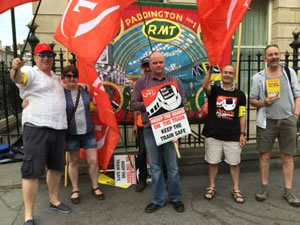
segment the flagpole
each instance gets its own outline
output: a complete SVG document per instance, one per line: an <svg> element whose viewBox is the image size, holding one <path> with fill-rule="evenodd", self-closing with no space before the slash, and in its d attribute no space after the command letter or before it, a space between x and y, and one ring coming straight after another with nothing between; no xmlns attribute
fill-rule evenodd
<svg viewBox="0 0 300 225"><path fill-rule="evenodd" d="M70 64L69 59L69 50L67 49L65 50L66 60L66 66L68 66Z"/></svg>
<svg viewBox="0 0 300 225"><path fill-rule="evenodd" d="M142 1L138 0L139 4L140 11L143 19L143 23L145 27L145 32L147 35L149 45L151 52L153 52L152 45L151 43L149 33L148 35L147 25L145 21L144 14L143 16L143 11L141 6L141 2Z"/></svg>
<svg viewBox="0 0 300 225"><path fill-rule="evenodd" d="M236 74L235 78L236 82L236 85L240 86L239 85L240 81L239 80L239 75L240 59L240 49L241 45L242 31L242 21L239 25L238 43L237 56Z"/></svg>
<svg viewBox="0 0 300 225"><path fill-rule="evenodd" d="M68 168L70 159L70 155L69 152L66 151L65 154L65 166L64 181L64 186L67 187L68 185ZM69 53L68 49L65 49L66 67L67 66L69 65Z"/></svg>
<svg viewBox="0 0 300 225"><path fill-rule="evenodd" d="M178 143L178 139L174 140L173 142L175 149L178 159L182 158L181 157L181 155L179 149Z"/></svg>
<svg viewBox="0 0 300 225"><path fill-rule="evenodd" d="M17 42L16 33L15 16L15 12L13 7L11 10L11 18L12 32L13 44L13 48L14 58L17 58ZM20 133L19 128L19 121L18 110L16 106L15 111L16 123L17 134L19 134ZM15 105L17 105L17 88L14 84L14 101Z"/></svg>
<svg viewBox="0 0 300 225"><path fill-rule="evenodd" d="M39 0L38 6L37 7L32 21L30 27L26 40L20 55L20 59L22 59L24 55L25 51L28 41L30 35L32 30L31 28L33 27L33 23L34 24L39 10L42 0Z"/></svg>
<svg viewBox="0 0 300 225"><path fill-rule="evenodd" d="M15 17L15 12L13 7L11 10L11 18L12 30L13 46L14 58L18 57L17 56L17 47L16 32Z"/></svg>

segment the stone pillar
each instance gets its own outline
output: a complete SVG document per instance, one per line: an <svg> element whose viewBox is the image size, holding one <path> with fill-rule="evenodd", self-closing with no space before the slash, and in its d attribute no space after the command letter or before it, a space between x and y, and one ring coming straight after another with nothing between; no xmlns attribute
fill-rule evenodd
<svg viewBox="0 0 300 225"><path fill-rule="evenodd" d="M291 35L296 28L300 28L300 0L273 0L272 9L272 31L271 38L272 36L271 42L278 44L280 48L283 53L288 51L292 54L293 50L289 45L293 40L293 36Z"/></svg>

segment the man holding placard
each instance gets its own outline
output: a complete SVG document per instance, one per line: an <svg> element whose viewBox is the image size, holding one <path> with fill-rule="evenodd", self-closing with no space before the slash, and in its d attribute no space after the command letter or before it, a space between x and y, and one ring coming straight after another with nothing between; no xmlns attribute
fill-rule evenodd
<svg viewBox="0 0 300 225"><path fill-rule="evenodd" d="M168 197L177 212L184 212L184 205L182 201L182 194L180 184L176 153L173 142L177 138L190 133L190 129L183 105L184 97L184 92L182 83L178 78L169 75L165 75L165 59L162 53L158 52L153 52L150 57L150 63L151 75L140 78L137 82L134 88L131 104L132 110L141 112L144 126L144 138L150 163L150 169L152 180L152 201L145 209L145 213L151 213L156 211L165 205L165 182L162 167L162 161L165 160L168 174Z"/></svg>

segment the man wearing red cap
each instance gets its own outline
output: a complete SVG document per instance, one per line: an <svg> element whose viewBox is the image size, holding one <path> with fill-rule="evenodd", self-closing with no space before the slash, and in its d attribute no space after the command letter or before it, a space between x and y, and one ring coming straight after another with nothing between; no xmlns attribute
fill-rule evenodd
<svg viewBox="0 0 300 225"><path fill-rule="evenodd" d="M45 167L48 167L47 176L47 181L49 193L50 208L65 213L71 212L71 208L58 200L58 195L61 173L64 169L65 128L67 130L66 105L63 88L59 78L51 70L54 60L55 54L48 44L41 43L36 46L34 53L34 59L36 63L35 67L24 66L24 62L18 58L12 60L12 69L10 73L11 80L16 83L20 91L21 98L30 101L30 104L23 110L22 117L23 132L24 158L21 169L22 179L22 185L24 201L25 225L34 225L33 214L34 205L39 186L39 179L45 172Z"/></svg>

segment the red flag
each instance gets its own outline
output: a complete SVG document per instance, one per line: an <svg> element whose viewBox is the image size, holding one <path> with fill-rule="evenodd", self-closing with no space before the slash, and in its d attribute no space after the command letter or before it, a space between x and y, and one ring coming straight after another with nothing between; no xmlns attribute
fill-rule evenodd
<svg viewBox="0 0 300 225"><path fill-rule="evenodd" d="M94 67L88 65L82 60L78 58L77 65L79 72L80 78L80 82L88 84L91 90L90 93L92 97L97 109L97 113L92 113L92 119L94 123L97 143L98 155L98 163L105 172L115 148L119 140L120 136L119 128L117 122L116 118L109 99L105 91L103 84L100 80L96 71Z"/></svg>
<svg viewBox="0 0 300 225"><path fill-rule="evenodd" d="M0 3L0 14L10 9L25 3L37 1L39 0L1 0Z"/></svg>
<svg viewBox="0 0 300 225"><path fill-rule="evenodd" d="M249 7L251 0L197 0L198 10L200 17L200 21L204 44L211 65L219 64L221 63L225 48L243 17Z"/></svg>
<svg viewBox="0 0 300 225"><path fill-rule="evenodd" d="M137 0L93 0L86 1L70 0L67 6L59 24L53 37L77 56L90 65L94 65L104 49L118 33L120 29L120 11Z"/></svg>

